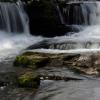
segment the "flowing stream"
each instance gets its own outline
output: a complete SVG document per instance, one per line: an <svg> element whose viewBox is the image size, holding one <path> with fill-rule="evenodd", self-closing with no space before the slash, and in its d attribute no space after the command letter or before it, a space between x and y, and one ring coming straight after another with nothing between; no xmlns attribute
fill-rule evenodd
<svg viewBox="0 0 100 100"><path fill-rule="evenodd" d="M14 3L0 3L0 74L2 73L13 72L14 70L12 66L12 62L14 57L19 54L23 52L23 50L27 48L29 46L34 44L38 42L41 43L46 43L41 40L46 40L47 42L48 48L43 47L44 44L34 50L35 52L35 50L39 52L60 53L69 53L90 52L95 52L100 51L100 1L92 2L87 1L83 2L76 2L76 0L74 2L70 2L65 5L67 6L63 8L61 13L60 10L59 12L62 22L63 20L67 27L68 25L74 29L77 29L81 32L74 32L66 33L65 36L50 38L52 39L46 39L42 37L38 37L32 36L29 34L28 23L29 21L27 16L23 8ZM25 91L21 90L20 93L17 88L4 87L0 87L0 100L99 100L100 98L100 79L94 77L76 75L76 74L72 72L65 68L47 68L49 69L45 69L41 70L41 74L43 72L51 74L55 74L63 76L66 76L64 75L81 78L84 80L76 81L67 81L69 82L63 81L57 81L47 80L41 81L41 84L34 97L33 92L34 91ZM60 9L57 4L57 9ZM60 14L63 13L63 16Z"/></svg>

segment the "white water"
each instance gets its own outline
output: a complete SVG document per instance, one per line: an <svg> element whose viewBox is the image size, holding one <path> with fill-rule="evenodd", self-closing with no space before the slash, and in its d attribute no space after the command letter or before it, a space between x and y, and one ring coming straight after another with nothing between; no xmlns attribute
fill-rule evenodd
<svg viewBox="0 0 100 100"><path fill-rule="evenodd" d="M71 51L75 52L73 51L77 52L76 51L80 52L85 51L96 51L100 50L100 2L98 1L94 2L95 4L97 5L91 5L91 3L94 3L92 2L88 2L90 1L86 2L83 2L83 4L84 8L85 6L89 7L90 11L90 15L89 17L91 25L86 27L85 28L84 30L78 33L73 34L69 36L67 36L61 37L64 39L61 39L57 37L56 38L56 39L61 40L68 41L66 42L71 41L77 43L77 47L75 48L76 49ZM83 46L89 42L91 42L91 46L89 48L85 48L85 46ZM86 17L87 15L85 12L87 11L82 11L84 14L84 18L87 19ZM86 8L83 9L86 10Z"/></svg>
<svg viewBox="0 0 100 100"><path fill-rule="evenodd" d="M42 49L34 50L35 51L41 52L54 53L71 53L88 52L99 52L100 50L100 2L96 2L96 6L94 10L92 11L94 12L91 12L90 16L92 24L91 26L84 27L86 28L82 31L81 32L66 36L58 37L56 37L52 38L53 42L59 43L63 42L67 43L70 42L70 50L69 48L69 50L65 50L49 49L50 50L46 49ZM5 59L5 58L15 56L15 55L20 53L21 51L22 50L33 44L38 42L44 39L45 38L39 37L35 37L30 35L24 31L24 34L20 34L14 33L16 34L12 33L14 34L11 33L0 31L0 60ZM24 22L22 21L21 22L25 24L25 26L23 26L26 30L26 31L29 29L25 28L28 24L26 20L26 23L24 19ZM76 43L75 45L75 49L71 48L71 45L72 45L72 48L74 44L71 44L71 41L72 42ZM20 12L21 13L20 16L25 16L26 16L24 11L24 15L23 14L23 12ZM86 49L86 46L88 42L90 42L90 47L89 45ZM19 8L15 6L15 9L20 9ZM87 5L91 8L91 6L89 6L89 3L85 5ZM86 18L85 15L84 13L84 18ZM22 20L22 18L23 17L20 17L21 19ZM18 10L18 11L19 12L20 10Z"/></svg>
<svg viewBox="0 0 100 100"><path fill-rule="evenodd" d="M88 7L90 11L89 20L90 18L91 25L88 26L83 29L84 30L77 33L72 34L65 36L59 37L55 37L51 40L51 47L48 51L48 49L39 49L36 51L41 52L54 53L77 53L81 52L79 53L86 52L99 52L100 50L100 1L96 1L95 4L90 4L94 2L92 2L88 3L90 2L86 2L82 5L85 7ZM86 11L81 12L84 13L84 18L87 19L87 14L85 13ZM53 43L57 43L56 47L52 45ZM60 43L64 43L65 44L60 44ZM86 8L83 9L86 10ZM33 50L35 51L37 50ZM59 50L60 49L62 50Z"/></svg>
<svg viewBox="0 0 100 100"><path fill-rule="evenodd" d="M0 3L0 62L6 59L13 57L21 52L21 50L25 49L29 46L37 42L42 40L44 38L40 37L35 37L30 35L29 32L29 27L28 23L29 21L27 16L23 8L23 5L20 6L20 4L18 5L14 3Z"/></svg>
<svg viewBox="0 0 100 100"><path fill-rule="evenodd" d="M0 3L0 30L8 32L16 32L20 33L21 31L21 33L25 32L29 32L28 27L28 21L29 21L27 16L23 8L23 5L21 5L21 7L14 3Z"/></svg>
<svg viewBox="0 0 100 100"><path fill-rule="evenodd" d="M12 33L6 33L1 31L0 34L0 61L4 60L6 58L10 58L22 52L21 51L21 50L26 49L28 46L38 42L42 40L44 38L40 37L35 37L28 34L18 34L14 35L16 34L13 35Z"/></svg>

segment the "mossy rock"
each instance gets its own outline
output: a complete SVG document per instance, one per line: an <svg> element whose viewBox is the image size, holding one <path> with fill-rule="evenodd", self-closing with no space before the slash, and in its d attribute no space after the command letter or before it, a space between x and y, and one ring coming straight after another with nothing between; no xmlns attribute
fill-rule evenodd
<svg viewBox="0 0 100 100"><path fill-rule="evenodd" d="M17 56L14 62L14 66L20 66L24 67L37 68L44 66L45 66L45 64L50 60L47 58L41 57L37 57L36 55L36 58L33 54L33 56L29 56L21 55L22 56Z"/></svg>
<svg viewBox="0 0 100 100"><path fill-rule="evenodd" d="M35 72L26 72L26 73L19 75L18 78L17 83L19 87L32 88L37 88L38 87L40 83L40 79L37 73Z"/></svg>
<svg viewBox="0 0 100 100"><path fill-rule="evenodd" d="M17 56L14 62L15 67L16 66L20 66L18 65L22 66L26 66L30 64L30 61L27 57L23 56Z"/></svg>

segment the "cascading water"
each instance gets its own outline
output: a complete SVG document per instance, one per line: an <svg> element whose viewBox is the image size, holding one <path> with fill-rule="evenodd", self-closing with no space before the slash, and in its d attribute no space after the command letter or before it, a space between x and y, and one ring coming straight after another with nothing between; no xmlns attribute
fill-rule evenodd
<svg viewBox="0 0 100 100"><path fill-rule="evenodd" d="M35 43L37 41L41 41L42 38L40 37L34 37L34 36L32 37L29 33L28 25L28 21L29 21L27 16L22 6L21 4L21 6L14 3L0 3L0 62L1 60L19 53L19 51L20 51L30 45Z"/></svg>
<svg viewBox="0 0 100 100"><path fill-rule="evenodd" d="M17 5L14 3L0 3L0 30L8 32L24 32L28 33L28 24L27 26L26 21L28 21L28 19L23 10L24 9L22 9Z"/></svg>
<svg viewBox="0 0 100 100"><path fill-rule="evenodd" d="M100 49L100 2L98 1L94 2L90 2L86 1L88 2L84 1L86 2L71 2L71 3L69 2L66 6L66 10L65 8L62 10L66 11L65 15L66 14L67 15L63 17L68 21L64 21L66 22L66 25L70 25L71 27L76 26L79 28L80 28L80 24L82 28L83 26L83 30L79 32L71 34L70 33L65 36L59 37L54 37L56 38L52 39L52 43L49 43L49 47L47 48L52 49L68 50L66 51L68 52L74 52L78 51L76 52L87 51L96 51L94 50L99 51ZM65 52L64 50L63 52Z"/></svg>
<svg viewBox="0 0 100 100"><path fill-rule="evenodd" d="M42 45L42 42L40 47L38 47L38 48L42 48L42 52L52 52L56 53L67 52L67 53L74 52L86 52L91 51L95 52L100 51L100 1L94 1L88 2L90 1L81 2L83 1L79 1L77 2L69 2L66 4L66 8L64 5L64 8L62 10L63 13L62 14L63 17L66 25L71 25L69 26L73 28L83 29L79 31L81 32L73 32L73 34L67 33L66 36L59 37L55 37L47 42L46 40L46 46L41 46L44 45L44 41ZM43 49L44 47L45 49L45 50ZM37 49L37 45L36 48ZM62 21L62 18L61 19Z"/></svg>
<svg viewBox="0 0 100 100"><path fill-rule="evenodd" d="M93 19L97 19L96 18L98 15L97 8L97 4L92 2L90 3L91 2L86 2L82 3L78 2L80 3L67 3L66 9L65 7L63 10L63 11L65 14L65 20L67 25L88 25L97 24L95 20Z"/></svg>
<svg viewBox="0 0 100 100"><path fill-rule="evenodd" d="M85 27L83 31L81 31L78 33L76 33L66 38L68 38L67 40L75 42L77 45L78 46L74 49L100 49L100 9L99 11L100 7L100 3L99 1L97 2L92 3L94 2L92 2L88 3L90 2L86 2L79 5L82 5L80 6L82 10L82 13L84 21L81 21L88 27ZM79 23L80 21L80 20L78 21ZM75 19L77 19L76 17ZM77 24L77 20L76 23Z"/></svg>
<svg viewBox="0 0 100 100"><path fill-rule="evenodd" d="M68 53L69 52L81 51L94 50L100 50L100 12L99 7L100 9L100 3L99 1L91 2L86 1L84 2L80 1L76 2L76 1L74 2L68 2L64 7L62 10L62 15L61 17L61 12L59 11L61 19L61 21L63 20L66 25L71 25L69 26L73 28L71 29L77 28L81 31L80 32L71 34L69 33L68 32L66 36L52 38L47 49L52 49L52 50L56 49L60 49L60 53L61 52L62 52L61 50L67 50ZM0 41L1 39L0 46L0 58L4 58L11 54L12 53L17 53L24 48L25 48L30 45L37 42L38 41L40 41L44 38L38 37L33 37L29 35L28 22L28 18L23 8L14 3L0 3L0 31ZM58 10L60 9L58 4L57 3L57 8L59 8ZM18 33L22 33L23 34L18 34ZM83 29L82 31L79 29ZM65 52L67 52L66 51L62 51Z"/></svg>
<svg viewBox="0 0 100 100"><path fill-rule="evenodd" d="M66 5L68 5L67 7L69 8L63 9L74 15L69 19L71 15L71 14L67 15L66 16L67 12L65 12L64 19L66 25L70 25L73 29L76 28L81 29L80 26L84 30L77 33L70 34L70 33L65 36L59 37L55 37L50 39L44 40L46 41L40 42L45 38L31 36L29 33L28 24L28 19L22 7L19 6L14 3L0 3L0 53L0 72L12 72L11 67L9 62L8 66L3 61L7 60L11 57L13 57L17 54L21 52L21 50L22 50L32 44L34 47L33 49L35 48L37 49L33 51L39 52L37 48L48 48L40 50L43 52L58 53L60 53L81 52L89 50L95 51L96 50L100 51L100 12L99 10L100 6L100 2L94 2L90 3L88 2L78 3L76 2L72 3L72 2ZM10 89L9 85L5 88L0 87L0 98L3 100L62 100L66 100L66 98L69 100L99 100L100 98L100 81L93 80L89 81L90 80L74 81L66 81L68 82L60 81L52 81L44 80L46 81L41 81L41 85L34 97L34 91L32 88L32 93L30 89L27 92L22 89L21 88L21 92L17 92L17 86L16 89ZM47 72L50 72L49 75L56 75L65 76L69 77L67 75L79 77L81 77L74 74L61 66L61 68L54 68L56 69L51 68L51 67L47 69L45 74L49 74ZM41 43L39 45L36 44L34 45L33 44L37 42ZM69 9L72 5L74 9ZM60 17L62 18L60 11ZM63 23L63 19L61 19L62 21ZM42 70L44 69L42 66ZM7 75L10 73L6 73ZM9 67L10 65L10 68L6 68ZM29 69L26 70L30 71ZM8 79L8 78L9 77L5 78ZM76 6L79 5L78 7Z"/></svg>

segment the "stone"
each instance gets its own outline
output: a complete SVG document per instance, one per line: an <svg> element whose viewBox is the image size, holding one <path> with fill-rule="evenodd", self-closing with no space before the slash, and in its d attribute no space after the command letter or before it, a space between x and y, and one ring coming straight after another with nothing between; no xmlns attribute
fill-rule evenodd
<svg viewBox="0 0 100 100"><path fill-rule="evenodd" d="M90 75L99 75L100 73L100 55L97 53L93 54L95 53L91 54L93 53L89 54L70 54L64 53L56 54L52 54L33 51L34 52L30 51L32 52L26 52L19 56L19 58L17 57L14 63L15 65L20 66L28 66L25 68L31 68L35 69L34 68L38 70L38 68L49 67L66 67L76 73ZM22 57L21 60L24 56L27 60L28 61L19 60L20 57Z"/></svg>
<svg viewBox="0 0 100 100"><path fill-rule="evenodd" d="M34 54L34 57L33 55L29 55L31 54L27 52L28 53L22 54L24 55L17 56L14 62L14 66L28 67L32 68L35 69L33 68L38 68L43 66L49 61L48 57L45 57Z"/></svg>
<svg viewBox="0 0 100 100"><path fill-rule="evenodd" d="M37 73L35 72L25 72L27 73L20 74L17 79L17 83L19 87L30 88L38 88L38 87L40 84L40 79Z"/></svg>
<svg viewBox="0 0 100 100"><path fill-rule="evenodd" d="M50 37L57 36L65 34L67 29L66 30L66 26L62 24L60 19L59 14L56 8L56 3L52 0L34 0L30 3L28 5L27 3L25 7L30 21L29 23L31 34L36 35L41 35L46 37Z"/></svg>

